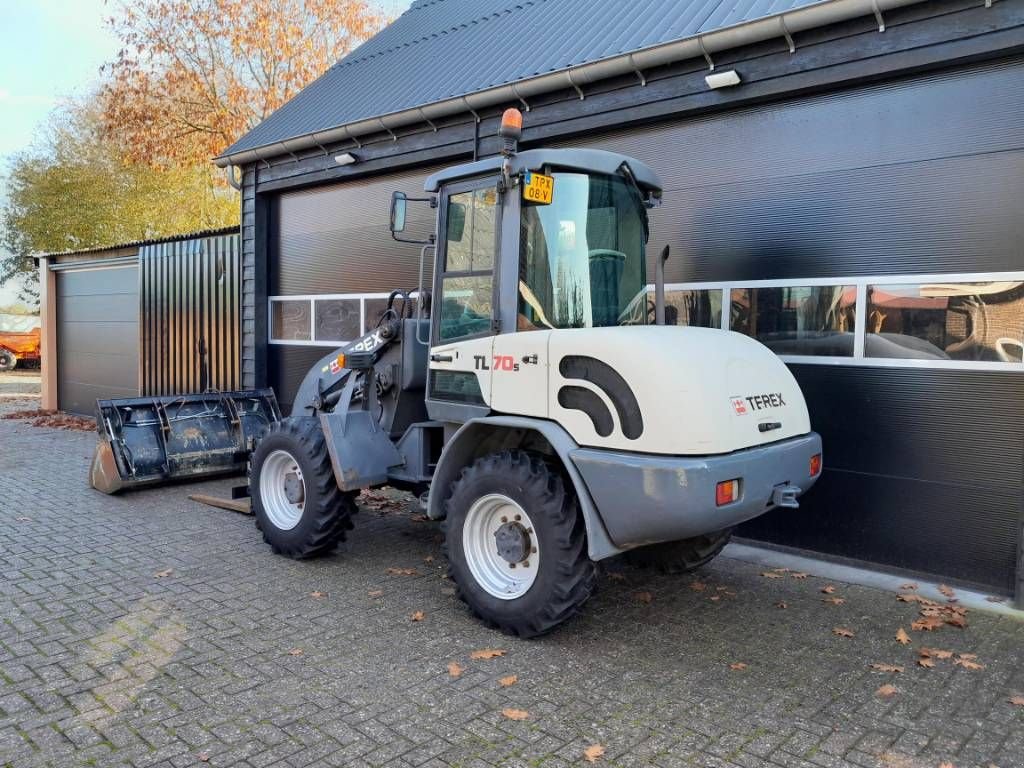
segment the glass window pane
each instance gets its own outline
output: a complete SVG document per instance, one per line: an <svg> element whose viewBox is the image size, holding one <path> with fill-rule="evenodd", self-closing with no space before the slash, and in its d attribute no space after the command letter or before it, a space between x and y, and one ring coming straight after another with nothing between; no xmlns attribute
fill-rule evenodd
<svg viewBox="0 0 1024 768"><path fill-rule="evenodd" d="M1024 283L1017 281L872 285L867 290L865 356L877 358L978 361L1020 363L1024 352Z"/></svg>
<svg viewBox="0 0 1024 768"><path fill-rule="evenodd" d="M315 340L320 341L340 342L356 340L360 335L360 303L358 299L315 300Z"/></svg>
<svg viewBox="0 0 1024 768"><path fill-rule="evenodd" d="M386 311L387 305L387 298L369 298L364 300L365 310L365 324L364 333L376 327ZM400 299L396 299L396 310L401 309L401 303Z"/></svg>
<svg viewBox="0 0 1024 768"><path fill-rule="evenodd" d="M453 195L449 198L447 214L446 235L447 241L446 272L482 271L492 269L496 238L497 194L494 186Z"/></svg>
<svg viewBox="0 0 1024 768"><path fill-rule="evenodd" d="M277 340L310 340L310 302L306 300L295 300L291 301L273 301L271 305L272 311L272 321L271 338Z"/></svg>
<svg viewBox="0 0 1024 768"><path fill-rule="evenodd" d="M548 205L523 204L520 225L520 289L518 325L519 329L597 327L648 323L645 265L646 214L635 188L620 176L558 172L554 176L553 202Z"/></svg>
<svg viewBox="0 0 1024 768"><path fill-rule="evenodd" d="M666 290L666 324L710 328L721 328L723 290L719 289L698 289L696 290Z"/></svg>
<svg viewBox="0 0 1024 768"><path fill-rule="evenodd" d="M731 329L756 338L778 354L853 357L856 293L855 285L832 286L798 286L732 289L731 293L730 324Z"/></svg>
<svg viewBox="0 0 1024 768"><path fill-rule="evenodd" d="M491 275L470 277L451 277L443 279L440 313L440 340L446 340L474 334L489 332L491 328L492 279Z"/></svg>

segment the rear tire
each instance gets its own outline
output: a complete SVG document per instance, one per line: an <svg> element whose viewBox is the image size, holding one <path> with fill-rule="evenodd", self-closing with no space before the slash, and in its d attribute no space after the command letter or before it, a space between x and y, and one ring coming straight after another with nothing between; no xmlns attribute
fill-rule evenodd
<svg viewBox="0 0 1024 768"><path fill-rule="evenodd" d="M311 558L329 553L353 526L351 517L357 510L353 494L343 492L337 487L324 435L318 420L306 418L288 418L272 425L253 452L249 467L249 488L256 525L265 540L276 553L296 559Z"/></svg>
<svg viewBox="0 0 1024 768"><path fill-rule="evenodd" d="M733 529L729 528L720 531L683 540L649 545L626 552L626 559L633 564L645 568L651 568L665 574L685 574L698 569L713 560L722 550L732 537Z"/></svg>
<svg viewBox="0 0 1024 768"><path fill-rule="evenodd" d="M7 350L0 350L0 372L6 372L13 371L16 367L18 362L16 356L11 352Z"/></svg>
<svg viewBox="0 0 1024 768"><path fill-rule="evenodd" d="M587 554L586 529L574 494L567 490L560 474L539 459L517 451L484 456L465 469L452 485L444 523L448 575L456 586L457 594L480 620L506 633L528 638L543 635L575 615L595 590L597 570Z"/></svg>

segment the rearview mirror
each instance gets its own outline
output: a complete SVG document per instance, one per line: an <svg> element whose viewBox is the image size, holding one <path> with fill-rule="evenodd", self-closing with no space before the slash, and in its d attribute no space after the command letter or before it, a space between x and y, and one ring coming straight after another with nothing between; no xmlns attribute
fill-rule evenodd
<svg viewBox="0 0 1024 768"><path fill-rule="evenodd" d="M448 207L446 231L447 229L447 240L451 242L460 242L463 237L466 219L466 207L464 204L450 201Z"/></svg>
<svg viewBox="0 0 1024 768"><path fill-rule="evenodd" d="M405 229L406 223L407 197L405 193L398 191L392 193L390 212L390 230L393 234L401 232Z"/></svg>

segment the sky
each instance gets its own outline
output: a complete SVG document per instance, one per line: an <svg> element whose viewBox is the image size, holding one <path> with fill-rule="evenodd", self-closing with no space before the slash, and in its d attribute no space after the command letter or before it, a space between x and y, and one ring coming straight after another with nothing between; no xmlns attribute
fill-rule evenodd
<svg viewBox="0 0 1024 768"><path fill-rule="evenodd" d="M38 128L63 99L89 93L99 80L99 70L103 63L112 59L118 50L118 41L108 30L104 20L116 13L117 3L110 0L0 0L0 198L4 195L3 178L10 156L31 144ZM378 0L373 4L396 16L408 6L408 0ZM0 286L0 307L14 300L12 286Z"/></svg>

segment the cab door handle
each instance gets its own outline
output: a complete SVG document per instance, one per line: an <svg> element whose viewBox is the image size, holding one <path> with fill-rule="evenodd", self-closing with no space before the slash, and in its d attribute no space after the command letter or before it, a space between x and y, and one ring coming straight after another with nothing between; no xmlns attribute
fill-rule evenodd
<svg viewBox="0 0 1024 768"><path fill-rule="evenodd" d="M454 358L450 355L432 354L431 353L430 358L431 362L452 362Z"/></svg>

